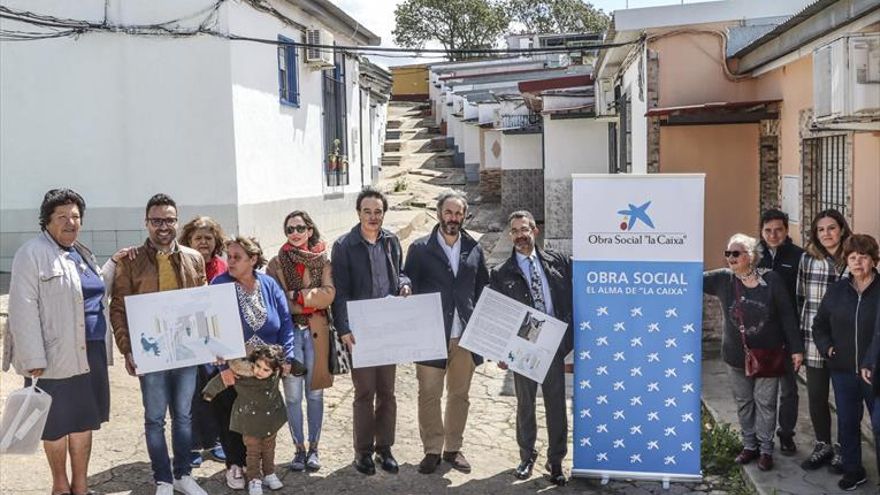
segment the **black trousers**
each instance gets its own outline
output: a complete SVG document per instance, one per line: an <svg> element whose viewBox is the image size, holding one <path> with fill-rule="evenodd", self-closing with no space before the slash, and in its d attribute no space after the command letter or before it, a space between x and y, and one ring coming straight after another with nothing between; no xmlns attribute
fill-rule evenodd
<svg viewBox="0 0 880 495"><path fill-rule="evenodd" d="M778 414L778 427L777 434L781 437L793 437L797 421L799 404L798 387L796 375L791 360L787 359L787 373L780 378L779 387Z"/></svg>
<svg viewBox="0 0 880 495"><path fill-rule="evenodd" d="M547 459L552 464L560 464L567 453L568 430L564 372L564 357L558 351L550 365L542 386L549 445L547 451ZM517 441L520 451L520 459L524 461L536 455L535 446L537 431L535 407L538 383L524 376L514 373L514 381L517 400L517 414L516 418L517 432Z"/></svg>
<svg viewBox="0 0 880 495"><path fill-rule="evenodd" d="M233 465L244 467L246 462L246 449L244 445L242 435L229 429L230 422L233 405L237 395L233 387L228 387L222 392L214 397L211 404L218 427L219 439L226 456L226 464L227 468Z"/></svg>
<svg viewBox="0 0 880 495"><path fill-rule="evenodd" d="M206 401L202 398L202 391L209 381L218 372L208 373L203 366L198 366L196 385L192 403L192 431L193 445L192 450L196 451L213 449L218 439L218 429L215 415L211 407L210 402Z"/></svg>
<svg viewBox="0 0 880 495"><path fill-rule="evenodd" d="M831 415L829 401L830 380L831 374L829 368L816 368L807 366L806 370L809 411L815 434L816 440L822 442L831 443Z"/></svg>

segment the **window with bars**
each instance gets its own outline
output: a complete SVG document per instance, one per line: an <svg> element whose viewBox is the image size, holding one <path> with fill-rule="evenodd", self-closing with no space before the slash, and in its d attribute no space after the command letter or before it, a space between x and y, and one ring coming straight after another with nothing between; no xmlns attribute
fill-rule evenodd
<svg viewBox="0 0 880 495"><path fill-rule="evenodd" d="M841 212L844 216L848 216L849 180L850 168L848 159L846 135L834 135L805 139L802 142L803 214L804 224L809 230L810 221L822 210L833 208Z"/></svg>
<svg viewBox="0 0 880 495"><path fill-rule="evenodd" d="M345 58L343 53L334 50L334 56L335 64L333 70L323 70L322 78L324 113L324 145L326 161L326 185L332 187L349 185L349 165L347 155L347 107L345 81Z"/></svg>

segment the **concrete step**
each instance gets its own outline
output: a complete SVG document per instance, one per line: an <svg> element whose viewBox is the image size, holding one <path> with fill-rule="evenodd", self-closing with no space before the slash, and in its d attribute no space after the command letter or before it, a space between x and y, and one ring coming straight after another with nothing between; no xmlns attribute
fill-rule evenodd
<svg viewBox="0 0 880 495"><path fill-rule="evenodd" d="M402 158L400 155L384 154L381 160L381 166L385 167L386 166L399 166Z"/></svg>
<svg viewBox="0 0 880 495"><path fill-rule="evenodd" d="M384 152L399 152L401 149L402 142L397 140L386 140L384 144Z"/></svg>
<svg viewBox="0 0 880 495"><path fill-rule="evenodd" d="M402 125L402 121L400 120L388 120L386 124L386 129L399 129Z"/></svg>
<svg viewBox="0 0 880 495"><path fill-rule="evenodd" d="M445 136L436 136L431 139L429 148L433 151L445 151L448 149L447 145L447 141Z"/></svg>
<svg viewBox="0 0 880 495"><path fill-rule="evenodd" d="M386 140L397 140L401 139L402 131L398 129L392 130L388 129L390 130L386 130Z"/></svg>

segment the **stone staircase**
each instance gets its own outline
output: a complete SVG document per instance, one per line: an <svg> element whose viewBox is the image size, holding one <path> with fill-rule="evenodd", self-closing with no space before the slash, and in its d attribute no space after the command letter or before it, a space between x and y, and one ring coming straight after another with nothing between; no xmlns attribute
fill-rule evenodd
<svg viewBox="0 0 880 495"><path fill-rule="evenodd" d="M447 149L445 136L440 134L440 130L431 117L425 115L426 105L408 102L393 102L389 108L389 113L386 129L386 138L383 149L380 178L385 179L407 175L413 169L428 169L443 171L454 169L454 151Z"/></svg>

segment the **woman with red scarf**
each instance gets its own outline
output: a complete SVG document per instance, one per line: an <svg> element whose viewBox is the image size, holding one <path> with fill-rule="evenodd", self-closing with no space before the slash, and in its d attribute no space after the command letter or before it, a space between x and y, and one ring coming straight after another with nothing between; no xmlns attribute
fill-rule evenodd
<svg viewBox="0 0 880 495"><path fill-rule="evenodd" d="M318 230L310 216L305 211L293 211L285 218L284 227L287 241L268 265L266 273L276 279L286 293L295 328L295 358L307 367L307 373L300 377L289 376L284 379L284 392L291 435L296 445L296 453L290 464L291 471L317 471L320 467L318 448L323 417L323 389L332 386L333 377L329 369L330 336L327 311L335 296L330 262ZM304 395L306 399L309 449L305 449L302 405Z"/></svg>

